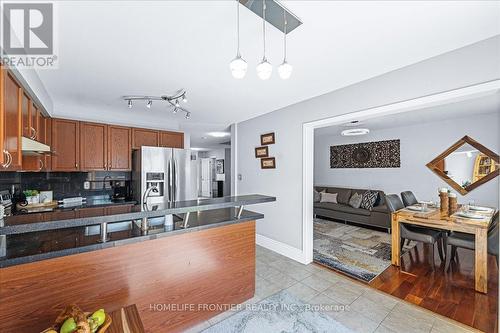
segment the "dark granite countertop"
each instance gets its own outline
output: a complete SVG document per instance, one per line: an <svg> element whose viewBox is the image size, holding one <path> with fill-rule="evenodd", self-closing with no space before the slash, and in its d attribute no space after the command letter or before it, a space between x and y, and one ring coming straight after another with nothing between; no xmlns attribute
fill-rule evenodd
<svg viewBox="0 0 500 333"><path fill-rule="evenodd" d="M0 237L0 256L0 268L44 260L58 257L87 252L144 241L212 228L264 218L262 214L244 210L240 218L236 218L237 209L233 208L220 209L201 211L195 214L191 214L187 228L183 228L183 222L181 218L176 218L173 225L167 226L160 221L160 224L152 224L147 231L142 230L139 223L135 221L116 222L108 224L108 241L101 242L100 225L81 226L62 229L41 231L19 234L13 234Z"/></svg>
<svg viewBox="0 0 500 333"><path fill-rule="evenodd" d="M9 235L51 230L90 226L103 223L108 223L128 221L174 214L179 214L234 207L256 204L275 201L275 197L260 195L244 195L238 196L196 200L182 201L171 203L166 202L157 204L150 204L146 206L123 202L121 207L115 203L101 205L81 206L66 208L58 208L52 211L23 214L19 214L5 217L0 223L0 235Z"/></svg>

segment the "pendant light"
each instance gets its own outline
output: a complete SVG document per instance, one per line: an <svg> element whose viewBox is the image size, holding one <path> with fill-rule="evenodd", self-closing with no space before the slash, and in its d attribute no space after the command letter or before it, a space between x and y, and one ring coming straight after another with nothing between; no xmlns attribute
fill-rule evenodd
<svg viewBox="0 0 500 333"><path fill-rule="evenodd" d="M284 31L284 57L283 62L278 68L278 72L280 77L285 80L286 79L290 78L291 74L292 74L293 68L286 60L286 55L287 47L286 42L287 28L287 24L286 13L284 9L283 13Z"/></svg>
<svg viewBox="0 0 500 333"><path fill-rule="evenodd" d="M237 12L237 54L236 58L231 61L230 65L230 69L233 77L237 79L242 79L246 74L248 66L247 62L241 57L240 50L240 46L239 13L239 0L236 0Z"/></svg>
<svg viewBox="0 0 500 333"><path fill-rule="evenodd" d="M265 0L263 0L263 49L264 53L263 57L262 62L258 64L257 68L257 74L260 79L265 80L269 79L272 73L272 65L267 61L266 56L266 42L265 35L266 21L265 17L266 11L266 5Z"/></svg>

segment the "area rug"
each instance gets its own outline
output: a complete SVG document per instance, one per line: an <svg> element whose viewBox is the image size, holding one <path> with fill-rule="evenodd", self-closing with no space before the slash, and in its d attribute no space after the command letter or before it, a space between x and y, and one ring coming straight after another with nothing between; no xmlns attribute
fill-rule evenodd
<svg viewBox="0 0 500 333"><path fill-rule="evenodd" d="M314 235L313 258L315 262L329 267L342 272L361 281L368 283L381 273L391 265L391 235L387 233L370 229L322 219L314 218ZM408 246L404 246L403 253L415 246L414 241Z"/></svg>
<svg viewBox="0 0 500 333"><path fill-rule="evenodd" d="M245 309L218 323L203 331L205 333L274 333L278 332L287 333L306 333L327 332L348 333L353 332L331 317L323 313L314 310L314 306L304 303L285 291L282 291L263 300L256 304L247 306Z"/></svg>

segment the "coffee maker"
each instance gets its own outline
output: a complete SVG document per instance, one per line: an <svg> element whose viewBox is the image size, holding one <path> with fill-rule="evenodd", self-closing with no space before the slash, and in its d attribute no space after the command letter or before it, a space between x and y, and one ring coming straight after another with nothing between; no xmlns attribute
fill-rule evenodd
<svg viewBox="0 0 500 333"><path fill-rule="evenodd" d="M113 190L112 199L112 200L117 201L121 201L130 200L132 197L130 181L126 180L113 180L110 182Z"/></svg>

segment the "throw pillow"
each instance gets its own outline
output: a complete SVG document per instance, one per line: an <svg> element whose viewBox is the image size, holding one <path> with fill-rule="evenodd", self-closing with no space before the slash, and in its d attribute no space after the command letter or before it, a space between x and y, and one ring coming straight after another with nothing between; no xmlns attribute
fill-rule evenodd
<svg viewBox="0 0 500 333"><path fill-rule="evenodd" d="M337 200L338 193L330 193L322 192L320 202L338 203Z"/></svg>
<svg viewBox="0 0 500 333"><path fill-rule="evenodd" d="M360 208L361 203L362 199L362 195L358 194L359 193L354 193L351 197L349 201L349 205L354 208Z"/></svg>
<svg viewBox="0 0 500 333"><path fill-rule="evenodd" d="M314 190L314 201L315 203L320 202L321 197L321 193L327 192L324 190L320 192L315 189Z"/></svg>
<svg viewBox="0 0 500 333"><path fill-rule="evenodd" d="M367 191L362 195L362 199L360 207L361 208L369 210L372 210L376 201L377 201L378 196L378 192L372 191Z"/></svg>

